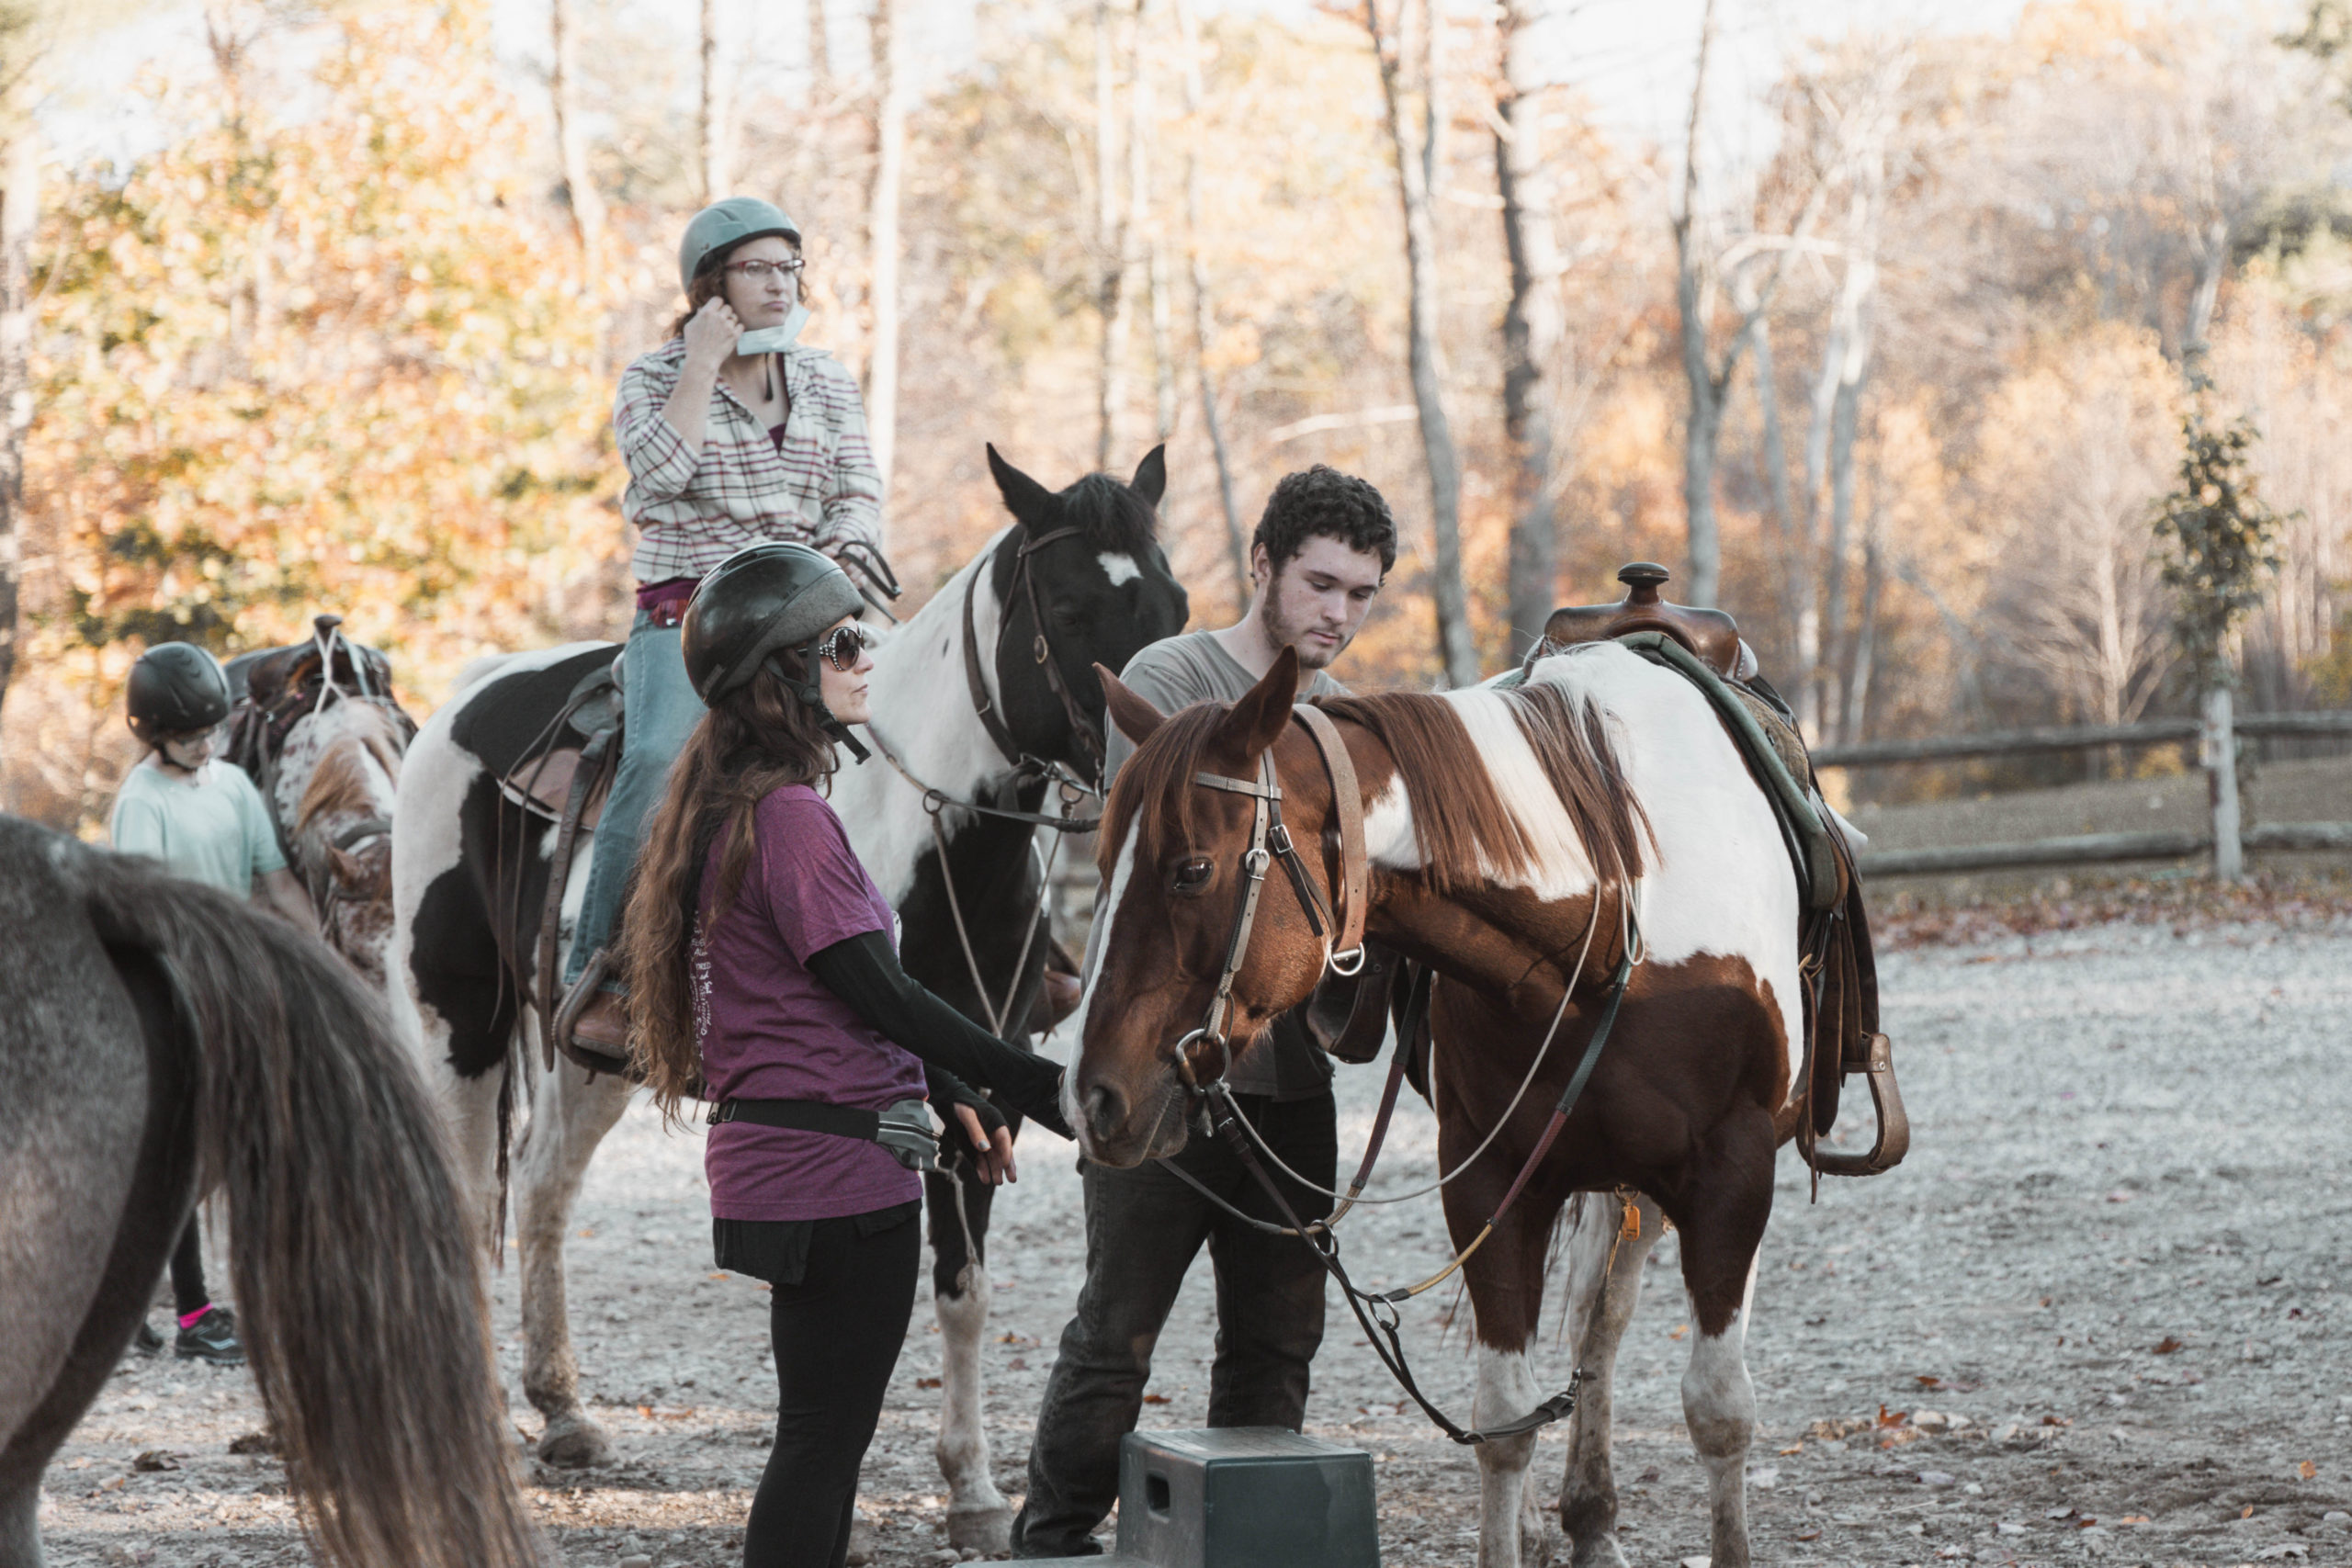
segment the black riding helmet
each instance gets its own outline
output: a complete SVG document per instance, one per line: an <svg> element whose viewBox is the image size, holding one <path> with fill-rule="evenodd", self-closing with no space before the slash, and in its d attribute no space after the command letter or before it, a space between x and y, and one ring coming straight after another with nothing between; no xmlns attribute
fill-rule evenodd
<svg viewBox="0 0 2352 1568"><path fill-rule="evenodd" d="M682 621L682 654L691 685L707 707L749 682L774 653L788 649L799 654L803 670L791 682L796 697L815 710L824 728L863 761L867 753L824 705L814 644L829 626L863 610L864 600L842 569L817 550L797 543L766 541L731 554L700 581Z"/></svg>
<svg viewBox="0 0 2352 1568"><path fill-rule="evenodd" d="M210 729L226 718L232 703L228 682L219 662L208 651L192 644L175 642L153 646L131 666L127 687L128 723L135 737L152 744L172 736Z"/></svg>

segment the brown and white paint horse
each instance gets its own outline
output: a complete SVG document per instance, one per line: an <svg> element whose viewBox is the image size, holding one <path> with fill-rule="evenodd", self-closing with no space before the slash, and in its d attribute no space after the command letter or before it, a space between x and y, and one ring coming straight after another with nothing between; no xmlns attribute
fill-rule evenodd
<svg viewBox="0 0 2352 1568"><path fill-rule="evenodd" d="M1453 1171L1495 1130L1558 1016L1543 1068L1488 1149L1443 1190L1456 1247L1471 1243L1526 1163L1597 1022L1630 935L1638 960L1596 1070L1558 1140L1465 1270L1479 1350L1473 1424L1498 1427L1532 1410L1542 1397L1531 1365L1550 1236L1567 1204L1571 1342L1583 1376L1558 1513L1577 1565L1621 1564L1609 1444L1611 1366L1662 1213L1682 1231L1681 1263L1698 1329L1681 1391L1689 1429L1708 1474L1715 1568L1749 1563L1742 1485L1756 1410L1743 1350L1758 1253L1770 1210L1776 1146L1795 1129L1794 1062L1802 1047L1797 892L1771 811L1703 698L1679 677L1605 642L1540 660L1524 687L1322 700L1351 759L1364 811L1369 935L1436 971L1430 1094L1439 1117L1441 1169ZM1189 1117L1171 1048L1208 1014L1240 897L1255 802L1195 782L1199 773L1250 779L1271 750L1287 827L1327 899L1340 874L1331 776L1293 708L1298 669L1288 652L1244 700L1163 716L1104 672L1111 715L1141 745L1117 778L1101 840L1108 936L1080 1006L1081 1050L1064 1091L1087 1157L1127 1166L1182 1147ZM1328 954L1283 875L1269 873L1232 989L1236 1044L1308 996ZM1481 1443L1480 1568L1515 1568L1544 1524L1524 1486L1534 1435ZM1618 1191L1638 1195L1641 1236L1620 1235ZM1216 1051L1192 1046L1196 1073L1216 1073Z"/></svg>

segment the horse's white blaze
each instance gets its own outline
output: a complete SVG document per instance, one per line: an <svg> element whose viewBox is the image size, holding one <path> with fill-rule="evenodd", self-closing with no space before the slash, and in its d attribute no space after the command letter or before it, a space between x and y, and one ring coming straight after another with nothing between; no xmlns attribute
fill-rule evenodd
<svg viewBox="0 0 2352 1568"><path fill-rule="evenodd" d="M1102 552L1097 558L1111 585L1116 588L1141 576L1141 568L1131 554L1121 552Z"/></svg>
<svg viewBox="0 0 2352 1568"><path fill-rule="evenodd" d="M1534 1433L1477 1444L1481 1493L1477 1568L1520 1568L1522 1520L1532 1524L1540 1540L1541 1522L1528 1504L1524 1478L1535 1447ZM1528 1413L1541 1399L1525 1349L1500 1350L1481 1343L1478 1348L1472 1416L1473 1426L1498 1425Z"/></svg>
<svg viewBox="0 0 2352 1568"><path fill-rule="evenodd" d="M988 580L1001 531L976 559L953 577L919 613L885 637L875 649L870 688L873 710L885 716L877 732L910 771L934 787L958 798L975 798L984 784L1011 772L969 702L959 649L963 597L973 591L974 634L982 651L982 680L992 705L999 702L991 651L1001 620L1001 607ZM877 887L895 908L911 891L920 857L934 849L930 817L920 792L878 754L865 765L847 765L833 776L831 800ZM951 841L971 816L951 809L942 813L940 827Z"/></svg>

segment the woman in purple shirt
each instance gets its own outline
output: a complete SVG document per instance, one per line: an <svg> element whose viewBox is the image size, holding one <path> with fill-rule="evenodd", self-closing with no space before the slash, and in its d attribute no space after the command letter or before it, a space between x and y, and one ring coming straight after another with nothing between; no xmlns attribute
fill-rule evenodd
<svg viewBox="0 0 2352 1568"><path fill-rule="evenodd" d="M1058 1107L1062 1068L987 1034L905 975L895 954L896 922L822 793L848 724L866 719L868 673L857 592L837 566L802 544L763 543L736 553L704 578L683 618L685 671L707 710L684 746L648 833L624 926L635 1056L665 1116L677 1117L689 1098L713 1102L706 1154L718 1264L768 1281L780 1395L776 1437L745 1529L746 1568L840 1568L846 1555L859 1469L911 1313L919 1262L920 1165L931 1125L921 1105L926 1097L989 1183L1014 1179L1006 1118L970 1086L992 1088L1006 1104L1068 1137Z"/></svg>

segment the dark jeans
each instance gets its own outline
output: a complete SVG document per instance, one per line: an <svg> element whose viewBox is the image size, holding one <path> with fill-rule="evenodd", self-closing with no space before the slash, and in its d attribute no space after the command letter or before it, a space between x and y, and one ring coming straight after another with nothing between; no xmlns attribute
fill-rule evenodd
<svg viewBox="0 0 2352 1568"><path fill-rule="evenodd" d="M1027 1498L1013 1529L1014 1550L1023 1555L1050 1557L1090 1552L1089 1538L1116 1501L1120 1438L1136 1425L1154 1348L1189 1268L1205 1241L1215 1268L1218 1321L1207 1411L1210 1427L1302 1426L1311 1365L1324 1328L1325 1272L1306 1245L1297 1238L1261 1234L1232 1219L1154 1161L1130 1170L1087 1164L1082 1169L1088 1245L1086 1279L1046 1386L1030 1460ZM1336 1185L1335 1099L1329 1093L1281 1103L1261 1096L1236 1096L1237 1104L1286 1164L1324 1188ZM1272 1202L1225 1144L1202 1134L1196 1125L1185 1149L1170 1160L1246 1214L1280 1223ZM1300 1187L1269 1169L1303 1220L1328 1215L1333 1201Z"/></svg>
<svg viewBox="0 0 2352 1568"><path fill-rule="evenodd" d="M842 1568L847 1552L859 1473L912 1312L922 1228L913 1222L917 1204L899 1205L903 1221L874 1232L875 1215L814 1221L799 1280L774 1284L770 1324L780 1391L775 1440L750 1510L743 1544L745 1568Z"/></svg>
<svg viewBox="0 0 2352 1568"><path fill-rule="evenodd" d="M183 1317L201 1310L210 1303L204 1273L198 1215L191 1212L180 1239L170 1258L169 1271L176 1314Z"/></svg>

